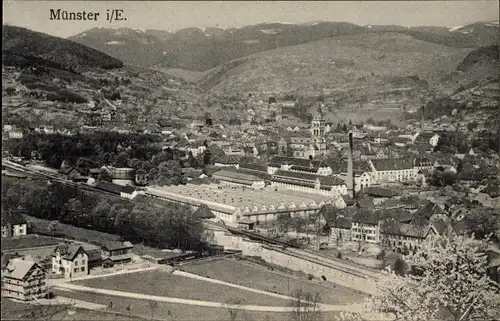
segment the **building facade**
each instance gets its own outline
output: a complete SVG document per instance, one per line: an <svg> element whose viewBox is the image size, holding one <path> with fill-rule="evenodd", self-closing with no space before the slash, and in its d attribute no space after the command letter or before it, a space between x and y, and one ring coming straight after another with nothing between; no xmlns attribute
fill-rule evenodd
<svg viewBox="0 0 500 321"><path fill-rule="evenodd" d="M47 294L46 274L39 265L32 261L21 258L15 258L10 260L6 267L2 272L2 296L9 297L24 301L33 300L44 298Z"/></svg>
<svg viewBox="0 0 500 321"><path fill-rule="evenodd" d="M52 272L56 274L62 275L66 278L73 278L85 276L89 274L88 265L88 255L81 245L73 244L59 244L55 250L55 252L52 256Z"/></svg>

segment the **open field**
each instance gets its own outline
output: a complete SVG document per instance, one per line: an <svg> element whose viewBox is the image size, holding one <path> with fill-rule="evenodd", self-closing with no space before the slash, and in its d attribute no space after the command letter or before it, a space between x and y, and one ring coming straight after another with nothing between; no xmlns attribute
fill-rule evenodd
<svg viewBox="0 0 500 321"><path fill-rule="evenodd" d="M77 284L98 288L161 296L167 296L188 299L221 302L226 302L233 299L240 299L243 304L265 305L272 306L287 306L288 300L268 296L230 287L225 285L211 283L181 276L174 275L160 271L147 271L124 275L113 276L74 282Z"/></svg>
<svg viewBox="0 0 500 321"><path fill-rule="evenodd" d="M195 320L204 321L216 321L231 320L228 309L193 306L180 304L173 304L158 302L154 311L153 318L157 320L176 321L191 321ZM130 315L138 317L151 318L151 307L150 302L143 300L130 299L119 297L113 297L100 294L80 292L71 292L55 290L54 293L70 298L108 305L110 301L113 302L112 310L114 311L128 314L126 307L130 305ZM258 312L254 311L241 311L237 311L237 316L235 321L288 321L293 320L290 313ZM335 312L322 313L322 318L316 321L332 321L334 316L339 314Z"/></svg>
<svg viewBox="0 0 500 321"><path fill-rule="evenodd" d="M61 223L58 223L55 233L58 234L63 234L76 240L85 242L94 243L116 241L120 239L120 237L116 235L109 234L97 231L80 228L65 224ZM26 220L33 225L33 233L51 233L53 232L50 228L51 221L37 218L30 216L25 216Z"/></svg>
<svg viewBox="0 0 500 321"><path fill-rule="evenodd" d="M286 295L290 295L296 289L301 288L308 291L319 293L323 303L328 304L347 304L362 300L365 297L350 290L328 282L321 284L306 280L284 275L283 273L274 272L270 271L266 268L253 263L237 261L233 259L222 258L217 260L188 264L183 265L182 270L203 276L257 289Z"/></svg>
<svg viewBox="0 0 500 321"><path fill-rule="evenodd" d="M2 239L1 247L3 251L7 251L17 249L23 249L35 247L49 246L59 244L60 240L56 238L46 236L34 235L27 235L19 237L10 239L11 238L6 238Z"/></svg>
<svg viewBox="0 0 500 321"><path fill-rule="evenodd" d="M1 299L1 320L59 320L64 321L68 320L97 321L128 321L137 320L137 317L133 318L124 315L101 311L97 311L81 309L74 309L75 314L70 315L67 308L63 305L53 306L45 306L28 304L16 302L8 299Z"/></svg>
<svg viewBox="0 0 500 321"><path fill-rule="evenodd" d="M58 234L62 234L77 241L98 245L107 242L120 240L120 236L92 230L80 228L58 222L56 232ZM26 220L32 223L35 228L34 232L49 234L53 232L49 228L51 221L24 215ZM161 249L152 248L141 244L134 244L133 252L138 255L147 255L162 254ZM2 248L3 250L3 243Z"/></svg>

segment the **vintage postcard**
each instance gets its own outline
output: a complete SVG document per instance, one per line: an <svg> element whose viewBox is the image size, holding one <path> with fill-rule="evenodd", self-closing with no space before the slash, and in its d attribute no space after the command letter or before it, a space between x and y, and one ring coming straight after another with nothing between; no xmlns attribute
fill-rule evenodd
<svg viewBox="0 0 500 321"><path fill-rule="evenodd" d="M3 1L2 74L1 320L327 321L396 320L411 321L465 321L500 320L500 164L499 1L15 1Z"/></svg>

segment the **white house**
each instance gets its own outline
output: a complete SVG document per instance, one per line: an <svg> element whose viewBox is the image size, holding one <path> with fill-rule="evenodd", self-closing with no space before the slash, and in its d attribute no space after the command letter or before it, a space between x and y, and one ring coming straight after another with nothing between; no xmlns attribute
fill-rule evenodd
<svg viewBox="0 0 500 321"><path fill-rule="evenodd" d="M1 227L2 231L2 237L17 237L27 235L27 223L25 219L21 215L10 213L6 213L2 215Z"/></svg>
<svg viewBox="0 0 500 321"><path fill-rule="evenodd" d="M140 194L136 188L132 186L128 185L122 188L120 192L120 196L123 198L131 199L131 200L135 198L136 196Z"/></svg>
<svg viewBox="0 0 500 321"><path fill-rule="evenodd" d="M55 252L52 256L52 271L53 273L62 275L66 278L73 278L85 276L89 274L88 267L88 255L82 246L78 244L69 244L65 243L57 246Z"/></svg>
<svg viewBox="0 0 500 321"><path fill-rule="evenodd" d="M403 159L373 159L368 161L372 169L375 179L376 183L393 182L405 182L414 181L416 174L418 170L413 167L412 161L407 161Z"/></svg>

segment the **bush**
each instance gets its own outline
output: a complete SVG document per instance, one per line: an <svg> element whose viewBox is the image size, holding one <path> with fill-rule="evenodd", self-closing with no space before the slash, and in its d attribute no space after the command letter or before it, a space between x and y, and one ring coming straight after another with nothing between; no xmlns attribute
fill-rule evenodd
<svg viewBox="0 0 500 321"><path fill-rule="evenodd" d="M384 250L382 250L376 257L377 260L383 260L385 256L385 254L386 254Z"/></svg>
<svg viewBox="0 0 500 321"><path fill-rule="evenodd" d="M311 280L315 277L311 274L308 274L307 276L308 280Z"/></svg>
<svg viewBox="0 0 500 321"><path fill-rule="evenodd" d="M323 274L321 277L323 280L324 281L328 280L327 279Z"/></svg>
<svg viewBox="0 0 500 321"><path fill-rule="evenodd" d="M343 255L342 252L338 252L337 254L337 258L339 259L343 259Z"/></svg>

